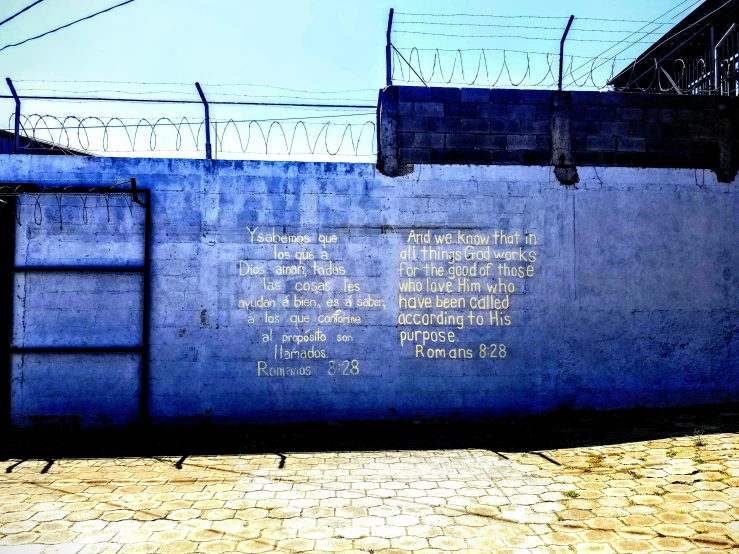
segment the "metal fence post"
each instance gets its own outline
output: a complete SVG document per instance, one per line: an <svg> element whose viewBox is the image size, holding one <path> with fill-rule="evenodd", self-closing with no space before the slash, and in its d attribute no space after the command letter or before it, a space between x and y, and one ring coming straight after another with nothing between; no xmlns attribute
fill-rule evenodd
<svg viewBox="0 0 739 554"><path fill-rule="evenodd" d="M201 99L204 106L205 114L205 128L206 142L205 146L206 150L206 159L212 159L212 154L210 136L210 125L209 106L201 87L198 81L195 84Z"/></svg>
<svg viewBox="0 0 739 554"><path fill-rule="evenodd" d="M716 58L715 39L715 29L713 24L710 29L710 56L711 68L709 72L713 74L713 79L714 93L718 88L718 80L717 69L718 63ZM710 83L708 86L710 87Z"/></svg>
<svg viewBox="0 0 739 554"><path fill-rule="evenodd" d="M391 32L394 13L394 9L390 8L386 36L386 85L391 87L392 83L392 58L391 60L392 53Z"/></svg>
<svg viewBox="0 0 739 554"><path fill-rule="evenodd" d="M562 91L563 66L563 60L564 44L572 24L575 16L571 15L563 35L560 43L559 66L558 91Z"/></svg>
<svg viewBox="0 0 739 554"><path fill-rule="evenodd" d="M151 297L150 293L151 273L151 243L152 239L151 222L152 218L151 195L151 189L142 190L144 196L145 204L144 248L143 287L142 301L143 306L141 368L141 374L139 414L139 422L146 427L150 424L150 411L149 407L151 386L149 365L150 347ZM132 187L135 186L135 179L131 179Z"/></svg>
<svg viewBox="0 0 739 554"><path fill-rule="evenodd" d="M0 242L0 384L0 429L10 428L12 419L11 390L12 361L11 346L13 342L13 321L14 281L15 249L17 199L15 195L8 195L4 200L0 199L0 233L3 238Z"/></svg>
<svg viewBox="0 0 739 554"><path fill-rule="evenodd" d="M15 130L13 150L13 154L18 154L19 146L20 119L21 117L21 102L19 96L18 96L11 79L8 77L6 80L12 95L15 101L16 110L15 111Z"/></svg>
<svg viewBox="0 0 739 554"><path fill-rule="evenodd" d="M715 84L714 88L718 91L719 94L723 94L723 88L719 86L721 85L719 74L720 65L719 54L719 48L724 44L736 27L736 23L735 22L715 45L713 49L714 61L714 76ZM727 93L728 91L728 81L727 83Z"/></svg>

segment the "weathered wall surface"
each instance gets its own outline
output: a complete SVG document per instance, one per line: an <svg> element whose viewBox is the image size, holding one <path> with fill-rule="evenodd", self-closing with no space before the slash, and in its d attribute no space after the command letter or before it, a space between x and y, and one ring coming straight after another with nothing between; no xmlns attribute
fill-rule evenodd
<svg viewBox="0 0 739 554"><path fill-rule="evenodd" d="M121 425L137 421L139 388L147 386L149 415L155 424L451 416L470 417L541 412L559 407L596 408L679 405L739 399L739 259L735 246L739 205L736 183L720 184L709 170L581 168L578 188L560 186L549 167L416 165L412 174L391 180L370 165L0 156L1 180L49 185L105 185L133 177L152 192L151 346L148 383L138 382L139 359L134 354L13 355L11 412L14 425L73 418L86 425ZM140 338L141 284L136 275L71 278L63 273L49 277L30 273L16 275L13 336L15 345L84 343L132 345ZM60 227L54 196L39 208L33 198L22 197L16 234L16 263L139 264L141 254L141 213L119 201L69 199Z"/></svg>
<svg viewBox="0 0 739 554"><path fill-rule="evenodd" d="M668 95L601 92L431 87L391 86L381 93L382 130L380 164L387 174L400 174L405 164L545 165L561 163L563 126L568 134L564 152L568 164L579 166L604 166L670 168L707 168L727 174L726 180L733 180L739 165L739 102L736 98L716 96Z"/></svg>

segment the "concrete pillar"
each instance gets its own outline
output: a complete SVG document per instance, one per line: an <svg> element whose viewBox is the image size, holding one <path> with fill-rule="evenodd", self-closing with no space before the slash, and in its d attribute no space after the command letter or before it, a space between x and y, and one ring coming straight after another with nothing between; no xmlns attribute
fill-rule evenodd
<svg viewBox="0 0 739 554"><path fill-rule="evenodd" d="M715 171L718 181L726 183L733 182L736 177L739 163L734 152L734 145L735 131L738 127L736 110L732 109L725 103L719 102L717 106L717 126L718 134L717 139L719 150L719 162L718 167Z"/></svg>
<svg viewBox="0 0 739 554"><path fill-rule="evenodd" d="M572 145L571 112L571 93L558 91L552 94L552 118L551 122L552 144L552 158L551 163L554 167L554 173L560 183L564 185L574 185L580 180L575 166Z"/></svg>
<svg viewBox="0 0 739 554"><path fill-rule="evenodd" d="M413 169L412 165L401 164L399 151L398 114L398 87L390 86L380 91L378 103L378 151L377 168L384 175L394 177L410 173Z"/></svg>

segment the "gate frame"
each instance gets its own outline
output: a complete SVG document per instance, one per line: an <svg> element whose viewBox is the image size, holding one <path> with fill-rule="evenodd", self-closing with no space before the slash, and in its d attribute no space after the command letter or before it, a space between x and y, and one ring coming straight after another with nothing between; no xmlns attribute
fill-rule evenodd
<svg viewBox="0 0 739 554"><path fill-rule="evenodd" d="M75 186L43 186L33 183L16 183L0 182L0 201L7 203L8 207L0 208L10 214L10 218L0 217L0 232L7 240L0 240L0 292L7 286L6 294L0 293L0 341L0 357L5 363L0 362L0 428L12 429L12 359L14 354L32 353L37 354L120 353L138 353L141 357L139 382L140 388L137 425L146 426L150 425L149 410L150 284L151 270L151 190L137 188L135 177L120 184L131 183L131 189L121 189L116 185L109 187ZM21 273L139 273L143 276L141 342L139 346L63 346L17 347L12 345L13 340L14 288L15 275ZM44 195L83 194L99 194L131 195L132 201L144 208L144 252L142 265L130 266L101 265L97 266L15 266L16 241L17 199L22 194Z"/></svg>

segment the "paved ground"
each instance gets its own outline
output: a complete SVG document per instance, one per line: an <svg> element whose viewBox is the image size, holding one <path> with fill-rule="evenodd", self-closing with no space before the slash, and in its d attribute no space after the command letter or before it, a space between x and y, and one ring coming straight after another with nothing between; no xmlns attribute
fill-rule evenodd
<svg viewBox="0 0 739 554"><path fill-rule="evenodd" d="M571 436L577 446L511 452L475 447L434 449L326 451L299 453L86 458L10 459L0 462L0 553L267 552L421 552L677 552L739 551L739 438L734 432L739 414L720 412L695 416L686 412L661 414L662 427L640 416L601 430L602 421L591 425L589 438L571 426L558 427L559 443ZM481 434L479 426L461 441L473 444L494 441L496 430ZM524 435L538 424L505 430L499 437ZM608 437L640 435L651 435L651 439L616 443ZM444 435L424 427L424 437ZM30 448L19 443L9 449L21 452ZM413 426L401 429L410 438ZM447 435L464 431L446 428ZM498 439L497 445L517 442ZM551 442L551 434L538 442Z"/></svg>

